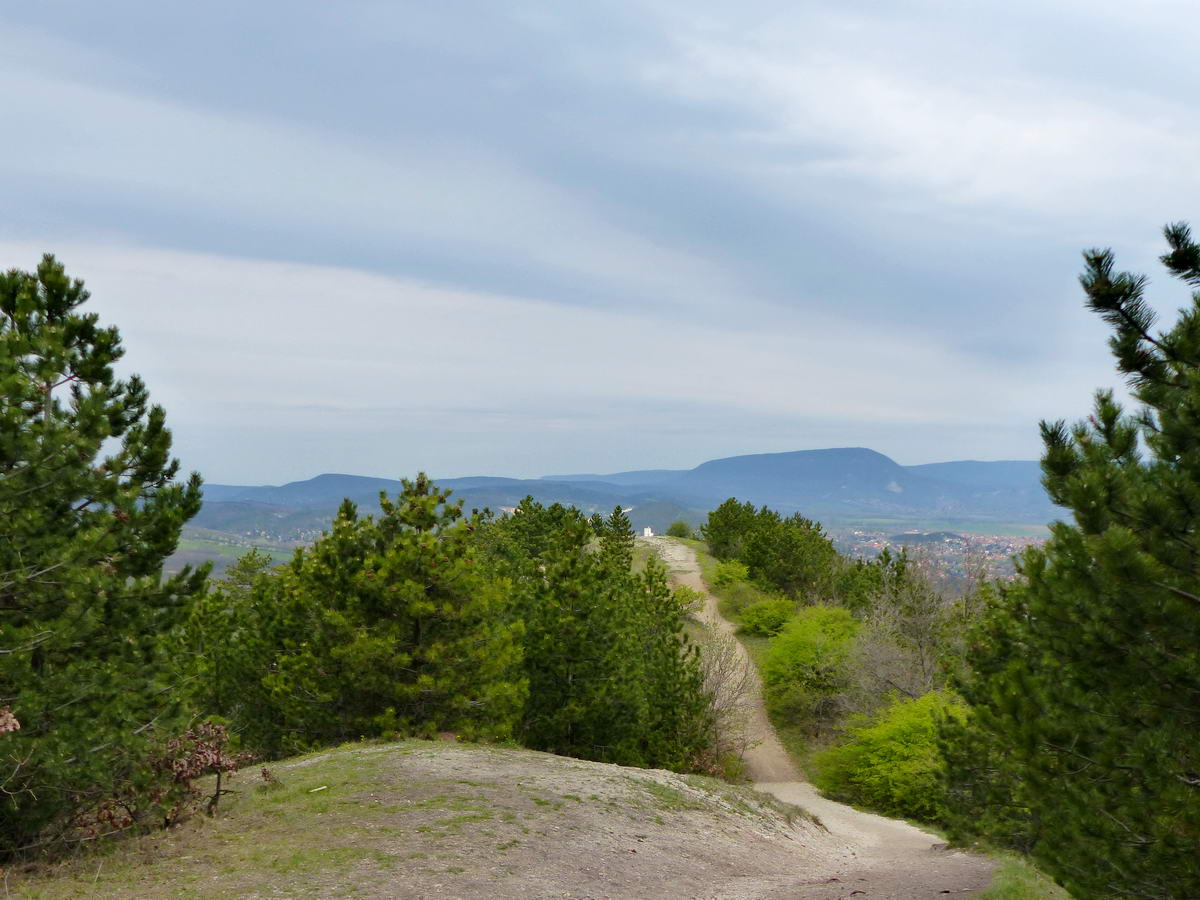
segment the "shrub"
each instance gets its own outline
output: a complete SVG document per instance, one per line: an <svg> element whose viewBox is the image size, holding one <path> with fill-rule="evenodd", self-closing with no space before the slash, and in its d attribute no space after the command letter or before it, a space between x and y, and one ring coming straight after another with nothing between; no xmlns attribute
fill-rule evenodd
<svg viewBox="0 0 1200 900"><path fill-rule="evenodd" d="M763 665L763 677L768 708L774 715L815 735L837 715L839 697L848 685L847 659L860 625L846 609L819 605L801 609L772 641Z"/></svg>
<svg viewBox="0 0 1200 900"><path fill-rule="evenodd" d="M690 525L686 522L682 520L677 520L668 527L666 534L672 537L689 539L694 537L694 533Z"/></svg>
<svg viewBox="0 0 1200 900"><path fill-rule="evenodd" d="M253 754L233 752L229 748L230 738L224 724L203 721L164 743L131 778L89 808L80 811L71 823L67 839L77 842L150 824L172 827L203 807L209 816L214 815L221 796L232 792L223 785L225 777L232 778L237 769L253 760ZM208 775L215 775L215 784L203 791L196 781Z"/></svg>
<svg viewBox="0 0 1200 900"><path fill-rule="evenodd" d="M848 730L849 741L820 753L815 760L813 780L819 788L840 799L866 806L885 814L908 817L929 822L941 822L946 815L945 794L942 784L943 759L938 747L938 721L950 717L961 720L965 714L965 705L956 696L942 692L931 692L917 699L898 699L870 720Z"/></svg>
<svg viewBox="0 0 1200 900"><path fill-rule="evenodd" d="M680 612L685 616L696 616L703 608L705 599L703 594L685 585L676 586L672 593L675 602Z"/></svg>
<svg viewBox="0 0 1200 900"><path fill-rule="evenodd" d="M750 604L742 611L739 631L749 634L761 635L770 637L777 635L796 612L796 606L792 601L785 598L775 598L758 601Z"/></svg>
<svg viewBox="0 0 1200 900"><path fill-rule="evenodd" d="M737 560L729 560L717 564L713 570L712 579L713 585L717 587L724 587L747 580L749 576L748 568L745 564Z"/></svg>

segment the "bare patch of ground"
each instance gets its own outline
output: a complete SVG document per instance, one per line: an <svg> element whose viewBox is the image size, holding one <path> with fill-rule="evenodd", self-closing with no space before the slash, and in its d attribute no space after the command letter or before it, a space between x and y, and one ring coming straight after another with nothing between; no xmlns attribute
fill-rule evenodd
<svg viewBox="0 0 1200 900"><path fill-rule="evenodd" d="M233 783L242 791L215 821L196 820L168 834L128 841L106 854L89 854L61 866L57 872L22 881L10 875L8 888L14 897L269 897L522 898L751 898L782 895L811 868L825 870L846 852L841 843L802 812L754 790L699 777L586 762L531 751L449 743L412 741L388 745L352 745L274 766L280 787Z"/></svg>

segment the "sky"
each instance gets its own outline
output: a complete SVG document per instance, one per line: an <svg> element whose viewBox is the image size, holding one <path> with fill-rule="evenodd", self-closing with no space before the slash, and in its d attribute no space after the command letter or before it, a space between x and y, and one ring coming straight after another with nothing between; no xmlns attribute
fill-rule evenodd
<svg viewBox="0 0 1200 900"><path fill-rule="evenodd" d="M93 292L88 306L125 338L124 370L141 374L167 413L182 466L218 483L280 483L330 472L383 476L531 475L688 467L723 455L865 445L905 463L1038 457L1038 420L1084 417L1097 387L1118 387L1102 324L1085 309L1077 280L1083 248L1113 247L1120 267L1151 274L1151 301L1167 326L1190 295L1158 265L1162 225L1200 214L1200 124L1193 98L1200 74L1190 2L850 0L630 0L403 2L212 1L202 4L44 0L1 7L0 103L7 127L0 148L0 267L30 269L51 251Z"/></svg>

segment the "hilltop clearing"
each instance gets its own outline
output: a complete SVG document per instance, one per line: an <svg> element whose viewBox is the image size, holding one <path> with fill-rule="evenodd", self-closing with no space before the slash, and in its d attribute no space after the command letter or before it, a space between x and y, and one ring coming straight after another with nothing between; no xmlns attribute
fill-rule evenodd
<svg viewBox="0 0 1200 900"><path fill-rule="evenodd" d="M852 850L803 813L754 790L699 777L588 762L530 751L438 742L412 741L386 745L350 745L272 765L280 786L252 785L259 780L246 772L217 820L198 819L171 832L120 843L104 856L86 856L63 865L56 877L9 878L8 889L24 897L239 897L308 896L500 898L752 898L776 895L833 897L839 893L794 894L795 886L832 868Z"/></svg>

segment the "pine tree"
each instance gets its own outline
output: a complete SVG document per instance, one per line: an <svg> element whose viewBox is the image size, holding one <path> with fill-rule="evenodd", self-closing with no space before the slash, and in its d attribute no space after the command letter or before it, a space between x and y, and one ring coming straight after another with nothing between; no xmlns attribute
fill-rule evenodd
<svg viewBox="0 0 1200 900"><path fill-rule="evenodd" d="M747 537L754 531L757 513L755 507L750 502L742 503L731 497L710 512L706 521L700 528L702 538L707 542L710 553L716 558L723 561L740 557Z"/></svg>
<svg viewBox="0 0 1200 900"><path fill-rule="evenodd" d="M189 639L195 647L217 648L223 628L230 631L226 646L209 651L205 665L217 668L206 693L208 711L228 717L247 747L264 756L276 756L311 746L369 735L418 734L453 731L468 737L509 738L523 707L526 686L520 671L522 626L510 613L510 587L506 579L496 579L480 565L473 535L480 521L462 518L461 508L423 474L404 484L397 500L381 494L379 515L362 517L352 502L344 501L328 533L298 553L277 575L255 579L247 595L230 590L189 625ZM230 684L230 674L246 686L240 690L212 690Z"/></svg>
<svg viewBox="0 0 1200 900"><path fill-rule="evenodd" d="M665 565L651 557L642 573L633 579L639 601L644 687L648 707L644 756L652 766L680 771L696 765L700 755L713 748L716 732L712 700L706 693L698 647L690 642L685 631L684 614L669 585Z"/></svg>
<svg viewBox="0 0 1200 900"><path fill-rule="evenodd" d="M1146 277L1115 270L1111 251L1087 251L1082 282L1089 306L1113 328L1110 346L1139 406L1128 414L1109 392L1098 392L1090 419L1069 428L1062 422L1042 424L1044 483L1053 501L1072 510L1075 523L1055 522L1045 548L1027 551L1019 565L1025 581L1004 590L974 638L973 670L960 687L973 709L971 731L950 731L951 784L961 820L981 813L968 804L992 801L984 837L999 835L1022 842L1042 866L1079 897L1200 897L1200 572L1200 292L1195 293L1171 330L1159 333L1143 296ZM1174 276L1200 287L1200 250L1183 224L1165 229L1170 251L1161 259Z"/></svg>
<svg viewBox="0 0 1200 900"><path fill-rule="evenodd" d="M530 687L521 738L530 747L572 756L629 765L646 765L641 741L647 718L643 657L638 653L636 613L627 564L624 570L611 568L603 551L589 553L590 528L582 523L568 525L545 556L541 576L529 584L522 606L526 628L526 668Z"/></svg>
<svg viewBox="0 0 1200 900"><path fill-rule="evenodd" d="M633 561L633 553L635 542L635 537L630 520L625 511L618 505L614 509L606 521L600 535L601 539L601 553L607 566L615 573L627 573Z"/></svg>
<svg viewBox="0 0 1200 900"><path fill-rule="evenodd" d="M199 476L180 486L163 408L152 405L141 379L117 380L112 367L124 355L117 328L99 326L97 316L79 311L89 296L81 281L72 281L52 255L44 258L35 272L10 271L0 276L0 706L8 711L9 733L0 734L0 851L51 838L81 812L144 777L148 742L170 730L177 699L175 664L165 653L161 637L175 626L204 585L206 570L162 577L163 562L175 549L183 523L198 511L201 500Z"/></svg>
<svg viewBox="0 0 1200 900"><path fill-rule="evenodd" d="M516 514L482 528L480 540L488 548L489 565L515 585L517 613L525 624L525 664L530 690L520 734L527 746L573 756L630 765L646 765L682 769L692 766L712 741L711 713L696 652L683 633L683 615L667 583L665 569L651 560L641 574L631 572L634 538L628 517L619 507L598 526L575 509L556 505L546 508L527 498ZM598 530L599 548L592 546Z"/></svg>

